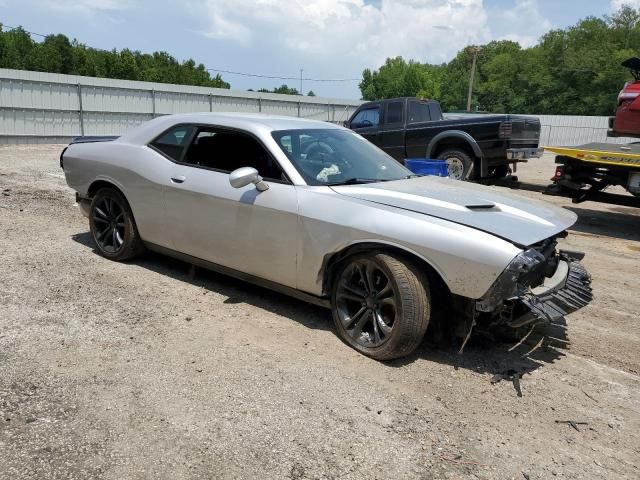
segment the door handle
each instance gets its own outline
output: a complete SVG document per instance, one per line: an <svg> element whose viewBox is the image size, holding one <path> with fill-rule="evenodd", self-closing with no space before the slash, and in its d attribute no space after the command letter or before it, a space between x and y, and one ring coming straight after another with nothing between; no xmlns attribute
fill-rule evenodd
<svg viewBox="0 0 640 480"><path fill-rule="evenodd" d="M177 177L171 177L171 182L174 183L180 184L184 182L186 179L186 177L184 176L179 176Z"/></svg>

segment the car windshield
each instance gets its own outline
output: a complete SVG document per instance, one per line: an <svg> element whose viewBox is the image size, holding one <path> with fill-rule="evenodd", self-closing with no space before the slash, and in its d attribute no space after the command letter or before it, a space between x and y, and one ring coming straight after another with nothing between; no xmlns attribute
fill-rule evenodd
<svg viewBox="0 0 640 480"><path fill-rule="evenodd" d="M301 129L272 132L273 137L294 166L309 185L331 185L365 183L395 180L411 177L413 173L385 153L354 132L337 129Z"/></svg>

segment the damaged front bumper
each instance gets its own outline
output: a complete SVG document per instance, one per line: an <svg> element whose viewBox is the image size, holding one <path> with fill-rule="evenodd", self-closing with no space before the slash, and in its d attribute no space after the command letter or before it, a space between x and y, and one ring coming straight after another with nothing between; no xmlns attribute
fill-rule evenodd
<svg viewBox="0 0 640 480"><path fill-rule="evenodd" d="M476 302L475 309L479 314L485 313L492 317L492 324L498 323L514 328L559 321L566 315L586 306L592 299L591 278L589 274L579 261L585 256L581 252L555 251L555 241L544 248L527 250L518 255L496 281L489 291L483 298Z"/></svg>

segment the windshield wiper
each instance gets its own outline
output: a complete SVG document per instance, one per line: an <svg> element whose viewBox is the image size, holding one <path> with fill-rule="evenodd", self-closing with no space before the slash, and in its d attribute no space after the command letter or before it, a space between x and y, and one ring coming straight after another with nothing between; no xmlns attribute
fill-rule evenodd
<svg viewBox="0 0 640 480"><path fill-rule="evenodd" d="M368 183L373 183L387 181L383 179L376 179L362 178L354 177L342 181L325 183L325 185L329 186L350 185Z"/></svg>

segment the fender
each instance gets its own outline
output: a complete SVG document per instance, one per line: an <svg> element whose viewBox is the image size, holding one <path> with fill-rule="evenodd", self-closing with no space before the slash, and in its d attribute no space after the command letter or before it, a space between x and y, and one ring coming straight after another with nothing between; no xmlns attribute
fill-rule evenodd
<svg viewBox="0 0 640 480"><path fill-rule="evenodd" d="M342 246L339 250L327 255L323 258L322 264L318 273L318 281L322 286L321 297L328 298L331 294L331 282L333 279L334 268L345 258L357 253L378 250L396 252L403 254L429 267L444 285L449 288L441 269L429 259L415 251L403 245L393 242L377 239L359 239Z"/></svg>
<svg viewBox="0 0 640 480"><path fill-rule="evenodd" d="M448 130L439 133L431 140L427 148L426 154L426 158L431 158L431 153L436 150L437 145L441 140L449 138L456 138L464 141L471 147L476 157L481 159L483 156L481 149L476 141L469 133L458 130Z"/></svg>

